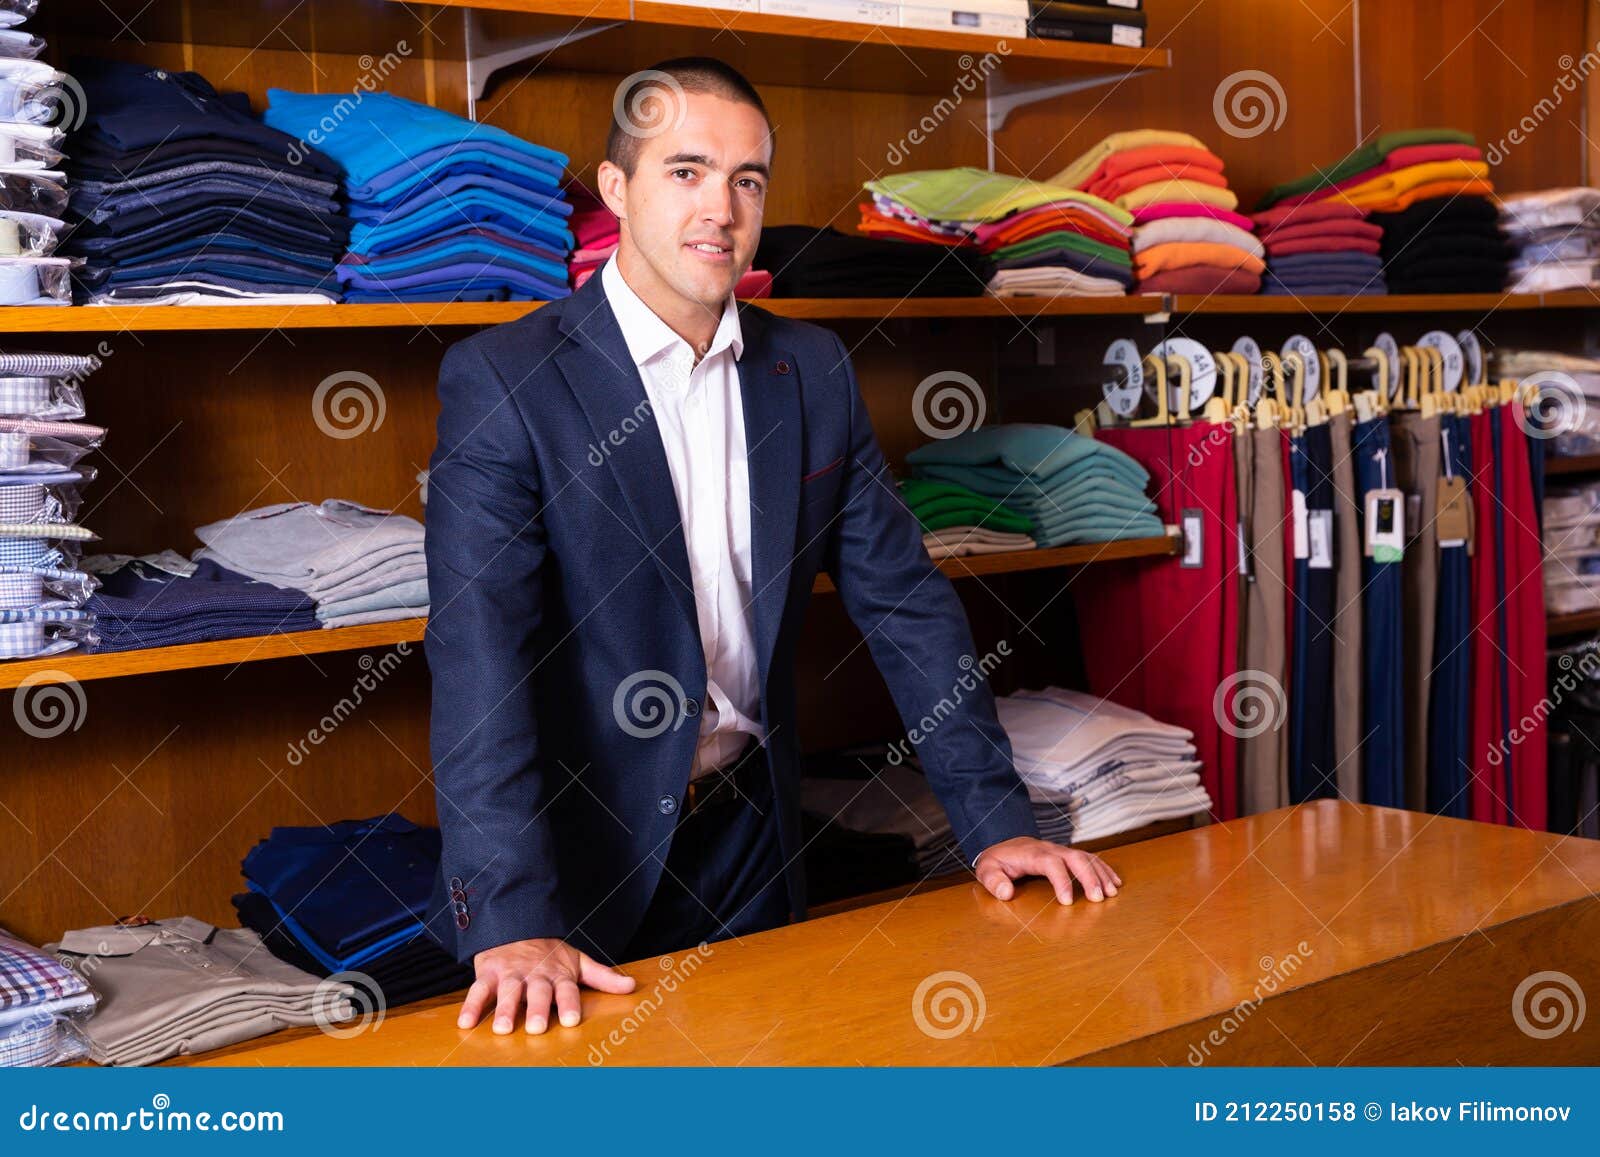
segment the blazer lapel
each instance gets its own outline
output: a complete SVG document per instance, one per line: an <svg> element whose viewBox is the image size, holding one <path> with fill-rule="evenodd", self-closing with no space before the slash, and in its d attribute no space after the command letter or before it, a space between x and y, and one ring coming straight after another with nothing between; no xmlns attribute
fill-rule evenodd
<svg viewBox="0 0 1600 1157"><path fill-rule="evenodd" d="M798 509L802 430L798 364L792 353L770 344L766 316L756 309L742 309L740 323L746 341L739 369L747 451L751 515L753 619L757 644L760 686L765 687L775 639L785 606L793 558Z"/></svg>
<svg viewBox="0 0 1600 1157"><path fill-rule="evenodd" d="M565 301L559 328L575 340L562 346L554 359L585 413L596 438L576 456L577 481L561 480L561 485L584 485L581 472L595 468L599 457L612 472L624 496L639 537L660 571L672 597L692 627L699 629L685 539L672 479L659 430L649 410L646 390L596 274ZM610 528L599 527L597 533L610 533Z"/></svg>

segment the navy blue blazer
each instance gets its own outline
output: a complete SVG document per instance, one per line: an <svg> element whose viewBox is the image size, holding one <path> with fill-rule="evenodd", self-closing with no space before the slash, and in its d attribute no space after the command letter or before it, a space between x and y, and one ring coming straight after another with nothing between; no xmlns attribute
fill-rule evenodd
<svg viewBox="0 0 1600 1157"><path fill-rule="evenodd" d="M430 463L425 543L431 607L424 648L432 676L431 749L443 846L429 927L459 959L512 940L556 936L606 962L617 962L653 896L688 782L707 679L680 516L665 452L636 366L597 275L567 299L453 344L440 367L437 446ZM744 345L738 367L749 459L755 635L761 711L792 912L805 915L794 675L795 648L816 574L825 569L868 644L908 731L928 732L915 747L969 862L994 842L1038 832L987 684L973 677L978 661L963 607L922 546L920 527L899 496L873 432L844 345L832 331L744 305L740 316Z"/></svg>

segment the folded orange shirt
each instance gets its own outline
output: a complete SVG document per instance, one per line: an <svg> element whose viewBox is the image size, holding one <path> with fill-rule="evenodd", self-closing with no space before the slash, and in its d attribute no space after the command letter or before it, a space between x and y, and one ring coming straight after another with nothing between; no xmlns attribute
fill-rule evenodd
<svg viewBox="0 0 1600 1157"><path fill-rule="evenodd" d="M965 243L964 239L929 232L902 218L884 214L869 203L860 203L859 207L861 215L858 231L865 235L883 237L895 237L908 240L948 246L958 246Z"/></svg>
<svg viewBox="0 0 1600 1157"><path fill-rule="evenodd" d="M1117 178L1132 171L1156 165L1185 166L1223 171L1224 164L1221 158L1207 149L1176 145L1148 145L1119 151L1106 157L1084 183L1085 189L1101 181Z"/></svg>
<svg viewBox="0 0 1600 1157"><path fill-rule="evenodd" d="M1127 250L1130 238L1112 232L1093 219L1081 215L1046 213L1029 213L1012 222L1002 222L982 238L986 250L998 248L1051 232L1067 232L1077 234L1113 247Z"/></svg>
<svg viewBox="0 0 1600 1157"><path fill-rule="evenodd" d="M1154 246L1134 256L1135 273L1141 280L1158 273L1196 265L1206 265L1227 269L1242 269L1260 275L1265 269L1264 261L1252 254L1234 246L1213 242L1170 242Z"/></svg>
<svg viewBox="0 0 1600 1157"><path fill-rule="evenodd" d="M1369 212L1399 212L1420 201L1443 196L1472 196L1493 197L1494 189L1491 180L1474 178L1469 180L1458 180L1448 179L1431 182L1416 186L1390 200L1361 206Z"/></svg>
<svg viewBox="0 0 1600 1157"><path fill-rule="evenodd" d="M1130 171L1118 177L1105 179L1089 185L1085 190L1093 195L1112 201L1134 190L1147 185L1170 180L1184 180L1216 188L1227 188L1226 178L1220 171L1181 164L1158 164Z"/></svg>

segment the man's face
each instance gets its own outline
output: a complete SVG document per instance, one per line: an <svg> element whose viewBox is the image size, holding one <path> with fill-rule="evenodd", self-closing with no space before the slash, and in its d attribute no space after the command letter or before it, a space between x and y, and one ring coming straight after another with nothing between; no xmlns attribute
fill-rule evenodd
<svg viewBox="0 0 1600 1157"><path fill-rule="evenodd" d="M641 261L630 263L660 288L717 312L751 263L759 239L772 150L768 126L759 109L709 94L692 93L659 97L660 103L674 102L663 119L661 106L645 110L664 130L643 139L632 177L609 165L602 166L601 193L621 219L623 259L630 245Z"/></svg>

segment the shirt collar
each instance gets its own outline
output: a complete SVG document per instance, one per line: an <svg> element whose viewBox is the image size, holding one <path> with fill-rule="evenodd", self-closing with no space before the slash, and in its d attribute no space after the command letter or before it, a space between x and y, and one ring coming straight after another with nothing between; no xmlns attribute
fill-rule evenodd
<svg viewBox="0 0 1600 1157"><path fill-rule="evenodd" d="M677 345L688 347L688 343L660 318L627 283L617 266L617 257L614 252L607 260L599 274L606 295L633 359L639 367ZM704 358L710 358L725 348L731 348L736 362L742 355L743 337L735 298L731 293L725 302L722 315Z"/></svg>

